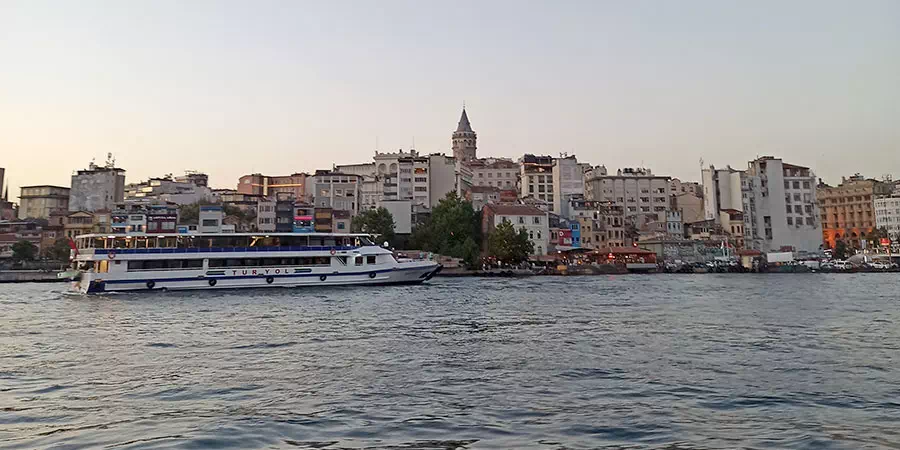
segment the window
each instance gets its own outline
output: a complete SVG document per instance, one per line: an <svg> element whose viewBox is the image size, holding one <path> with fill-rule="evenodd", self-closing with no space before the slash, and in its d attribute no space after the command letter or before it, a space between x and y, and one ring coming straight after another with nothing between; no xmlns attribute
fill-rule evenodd
<svg viewBox="0 0 900 450"><path fill-rule="evenodd" d="M354 258L354 263L356 266L360 266L363 265L364 258L360 255L359 255Z"/></svg>
<svg viewBox="0 0 900 450"><path fill-rule="evenodd" d="M493 173L489 172L488 171L487 177L489 178L493 178Z"/></svg>
<svg viewBox="0 0 900 450"><path fill-rule="evenodd" d="M800 182L798 181L794 181L793 184L793 188L796 189L800 189Z"/></svg>
<svg viewBox="0 0 900 450"><path fill-rule="evenodd" d="M539 216L535 216L533 219L533 224L539 224L541 223L540 218Z"/></svg>
<svg viewBox="0 0 900 450"><path fill-rule="evenodd" d="M337 229L340 230L345 230L346 228L345 223L343 222L338 222L337 225Z"/></svg>
<svg viewBox="0 0 900 450"><path fill-rule="evenodd" d="M520 216L518 218L518 223L520 224L524 224L525 222L524 217Z"/></svg>
<svg viewBox="0 0 900 450"><path fill-rule="evenodd" d="M793 218L791 217L787 217L787 225L792 226L793 224Z"/></svg>
<svg viewBox="0 0 900 450"><path fill-rule="evenodd" d="M484 177L484 173L480 172L479 171L478 176L479 178L483 178Z"/></svg>
<svg viewBox="0 0 900 450"><path fill-rule="evenodd" d="M804 181L803 184L803 188L805 189L809 189L810 187L810 182L808 181Z"/></svg>
<svg viewBox="0 0 900 450"><path fill-rule="evenodd" d="M794 212L798 214L803 214L802 207L801 205L795 205L794 208Z"/></svg>
<svg viewBox="0 0 900 450"><path fill-rule="evenodd" d="M790 187L790 182L788 181L784 181L784 187L785 189L789 189Z"/></svg>
<svg viewBox="0 0 900 450"><path fill-rule="evenodd" d="M810 226L814 226L814 219L811 217L807 217L806 220L806 225Z"/></svg>
<svg viewBox="0 0 900 450"><path fill-rule="evenodd" d="M374 255L370 255L366 256L366 264L370 265L375 264L376 264L376 256Z"/></svg>
<svg viewBox="0 0 900 450"><path fill-rule="evenodd" d="M216 227L220 224L219 223L217 219L203 219L202 224L203 227Z"/></svg>
<svg viewBox="0 0 900 450"><path fill-rule="evenodd" d="M529 185L529 193L534 193L534 185Z"/></svg>

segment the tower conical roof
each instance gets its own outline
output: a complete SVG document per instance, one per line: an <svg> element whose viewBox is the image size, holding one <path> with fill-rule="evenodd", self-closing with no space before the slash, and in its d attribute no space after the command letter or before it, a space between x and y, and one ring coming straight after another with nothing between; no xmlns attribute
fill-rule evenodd
<svg viewBox="0 0 900 450"><path fill-rule="evenodd" d="M473 132L465 109L463 109L462 112L461 117L458 124L457 132Z"/></svg>

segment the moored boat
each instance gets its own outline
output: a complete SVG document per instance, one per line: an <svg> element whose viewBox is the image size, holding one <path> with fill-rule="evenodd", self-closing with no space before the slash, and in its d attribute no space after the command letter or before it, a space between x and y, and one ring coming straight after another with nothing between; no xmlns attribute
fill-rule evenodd
<svg viewBox="0 0 900 450"><path fill-rule="evenodd" d="M391 251L378 246L365 234L302 233L244 233L154 234L134 233L115 235L90 234L78 236L75 240L73 267L63 274L72 280L72 288L80 293L162 290L354 285L413 284L430 280L442 267L433 261L397 262Z"/></svg>

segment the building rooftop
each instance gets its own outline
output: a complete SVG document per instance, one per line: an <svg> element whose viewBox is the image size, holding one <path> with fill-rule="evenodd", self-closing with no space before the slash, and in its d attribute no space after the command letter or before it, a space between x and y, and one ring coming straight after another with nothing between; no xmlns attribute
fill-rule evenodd
<svg viewBox="0 0 900 450"><path fill-rule="evenodd" d="M496 215L520 215L543 216L547 214L546 212L538 208L532 206L524 205L491 204L490 204L484 206L484 208L489 209Z"/></svg>

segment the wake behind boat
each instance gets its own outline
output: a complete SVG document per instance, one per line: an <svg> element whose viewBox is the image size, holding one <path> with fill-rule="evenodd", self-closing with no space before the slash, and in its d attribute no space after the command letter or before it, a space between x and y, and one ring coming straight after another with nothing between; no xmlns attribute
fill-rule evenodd
<svg viewBox="0 0 900 450"><path fill-rule="evenodd" d="M75 238L73 265L63 276L72 278L72 289L82 293L122 291L202 289L225 289L251 287L273 287L404 284L415 284L430 280L442 267L433 261L397 261L391 251L378 246L365 234L299 233L209 233L166 235L132 233L121 235L86 234Z"/></svg>

